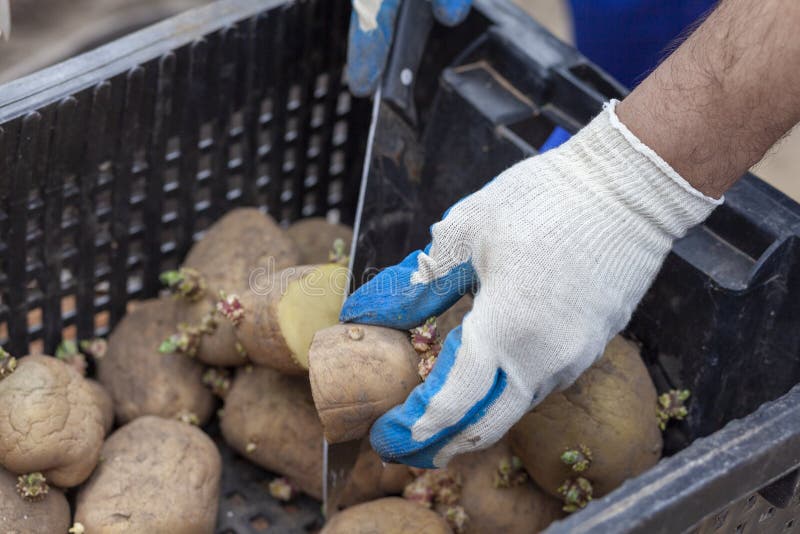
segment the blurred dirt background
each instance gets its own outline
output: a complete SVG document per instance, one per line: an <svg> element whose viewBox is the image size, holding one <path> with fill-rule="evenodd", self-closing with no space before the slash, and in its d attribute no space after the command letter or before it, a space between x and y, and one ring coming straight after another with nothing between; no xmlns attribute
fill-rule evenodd
<svg viewBox="0 0 800 534"><path fill-rule="evenodd" d="M0 43L0 82L8 81L50 65L185 10L195 6L206 4L209 0L11 0L12 28L10 41Z"/></svg>
<svg viewBox="0 0 800 534"><path fill-rule="evenodd" d="M13 24L11 41L0 43L0 82L4 82L35 71L184 10L210 2L208 0L12 0L12 14ZM767 157L753 169L756 174L800 202L800 181L797 176L800 168L800 128L771 150ZM572 30L566 0L514 0L525 10L563 40L572 42Z"/></svg>

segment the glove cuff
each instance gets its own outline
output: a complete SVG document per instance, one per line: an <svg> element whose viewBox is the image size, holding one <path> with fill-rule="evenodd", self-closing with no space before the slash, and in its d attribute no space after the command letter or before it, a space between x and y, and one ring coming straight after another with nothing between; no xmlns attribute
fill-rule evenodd
<svg viewBox="0 0 800 534"><path fill-rule="evenodd" d="M594 190L599 197L610 201L654 224L672 238L682 237L688 229L705 220L715 207L723 203L724 198L714 199L697 190L654 151L634 135L619 119L615 111L618 101L612 99L594 120L564 145L564 151L552 151L554 158L562 161L550 161L558 167L566 161L580 164L590 172L572 174L586 177L580 185Z"/></svg>

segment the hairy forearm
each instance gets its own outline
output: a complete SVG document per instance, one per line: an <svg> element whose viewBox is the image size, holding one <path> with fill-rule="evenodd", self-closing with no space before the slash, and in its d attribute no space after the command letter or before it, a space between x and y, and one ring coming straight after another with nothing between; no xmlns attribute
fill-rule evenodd
<svg viewBox="0 0 800 534"><path fill-rule="evenodd" d="M800 3L796 0L723 0L719 6L697 30L616 108L620 119L646 144L652 148L694 186L708 195L718 198L746 170L761 159L769 148L800 120Z"/></svg>

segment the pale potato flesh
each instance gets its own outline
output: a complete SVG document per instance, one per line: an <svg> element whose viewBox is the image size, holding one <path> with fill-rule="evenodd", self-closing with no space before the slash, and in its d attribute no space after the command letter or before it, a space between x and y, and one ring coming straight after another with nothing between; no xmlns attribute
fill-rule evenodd
<svg viewBox="0 0 800 534"><path fill-rule="evenodd" d="M297 362L304 368L308 369L308 353L314 334L318 331L338 323L347 283L347 268L334 264L324 264L315 267L303 276L288 283L285 291L278 304L278 321L281 334Z"/></svg>

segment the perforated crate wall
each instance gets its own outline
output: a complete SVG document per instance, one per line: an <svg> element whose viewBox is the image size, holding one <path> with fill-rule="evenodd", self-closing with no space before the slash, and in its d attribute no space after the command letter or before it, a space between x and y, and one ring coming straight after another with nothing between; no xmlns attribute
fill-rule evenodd
<svg viewBox="0 0 800 534"><path fill-rule="evenodd" d="M158 273L177 264L205 229L233 206L257 205L284 223L306 216L326 215L352 222L369 106L350 97L342 80L349 6L347 0L309 0L283 4L277 1L226 2L199 10L195 16L183 15L32 77L27 84L18 81L0 90L0 343L14 355L34 351L52 352L64 333L81 339L104 334L125 313L127 301L155 295L159 288ZM249 19L228 20L236 14L250 11ZM180 44L182 31L192 35ZM209 27L203 35L196 26Z"/></svg>

